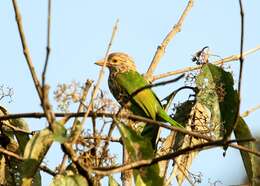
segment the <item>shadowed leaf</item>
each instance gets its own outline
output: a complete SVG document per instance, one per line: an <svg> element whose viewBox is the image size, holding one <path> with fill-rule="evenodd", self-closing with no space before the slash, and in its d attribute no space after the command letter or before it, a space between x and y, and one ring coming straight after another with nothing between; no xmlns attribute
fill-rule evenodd
<svg viewBox="0 0 260 186"><path fill-rule="evenodd" d="M7 120L0 122L4 125L1 126L1 135L2 139L1 143L2 147L4 147L9 150L16 153L21 156L23 155L25 147L30 138L28 133L20 132L21 131L16 131L17 129L21 129L25 131L29 131L28 125L24 119L9 119L11 120ZM0 184L3 185L20 185L22 177L21 174L22 174L23 166L20 160L18 160L15 158L11 157L7 158L7 156L1 155L0 166ZM41 184L41 177L39 172L38 170L33 179L33 181L32 185L35 186L40 186ZM0 106L0 115L4 115L8 114L7 110ZM6 142L2 141L4 140L8 140ZM11 127L15 127L15 130L12 128Z"/></svg>
<svg viewBox="0 0 260 186"><path fill-rule="evenodd" d="M129 154L130 158L132 162L139 160L146 160L154 158L154 152L152 146L152 144L150 140L139 135L132 129L127 126L121 122L117 121L118 127L122 137L123 142ZM158 164L154 164L154 165L137 169L134 169L135 184L138 185L146 185L153 186L162 185L163 181L162 177L159 176L159 168Z"/></svg>
<svg viewBox="0 0 260 186"><path fill-rule="evenodd" d="M242 151L240 151L246 171L248 178L252 186L260 185L260 158L253 154L248 152ZM252 139L253 137L251 134L250 130L244 120L240 117L238 122L234 131L236 139L239 140L248 139ZM255 141L249 141L247 142L238 142L238 144L248 148L257 152L256 143Z"/></svg>

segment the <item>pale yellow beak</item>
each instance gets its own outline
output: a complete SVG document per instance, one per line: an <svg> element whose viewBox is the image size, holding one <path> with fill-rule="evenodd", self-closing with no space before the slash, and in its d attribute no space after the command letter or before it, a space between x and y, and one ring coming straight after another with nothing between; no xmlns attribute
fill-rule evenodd
<svg viewBox="0 0 260 186"><path fill-rule="evenodd" d="M95 62L95 64L99 66L103 66L105 62L105 61L106 60L102 59Z"/></svg>

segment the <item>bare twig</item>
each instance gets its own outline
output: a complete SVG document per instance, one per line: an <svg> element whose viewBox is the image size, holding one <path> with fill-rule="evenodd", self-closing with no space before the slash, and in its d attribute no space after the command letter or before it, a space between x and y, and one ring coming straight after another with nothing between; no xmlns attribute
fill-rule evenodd
<svg viewBox="0 0 260 186"><path fill-rule="evenodd" d="M244 14L242 0L239 0L240 9L241 23L241 28L240 45L240 52L239 63L240 61L239 72L238 89L238 104L235 115L236 116L236 120L234 121L233 128L231 130L227 131L224 137L224 140L227 140L230 136L232 131L235 129L236 125L240 119L241 100L241 87L242 81L243 67L244 61L243 52L244 34Z"/></svg>
<svg viewBox="0 0 260 186"><path fill-rule="evenodd" d="M105 56L105 62L102 67L100 71L98 79L91 98L90 103L88 106L87 111L86 111L84 116L81 122L81 126L83 126L88 115L91 110L93 102L96 96L99 89L99 86L104 75L104 71L108 55L110 51L113 41L115 37L116 32L118 28L118 24L119 20L117 20L113 28L113 29L110 41L108 45L107 50ZM81 133L77 134L73 140L74 144L78 138L80 134Z"/></svg>
<svg viewBox="0 0 260 186"><path fill-rule="evenodd" d="M239 95L240 95L241 88L242 78L243 68L244 58L242 54L243 54L244 40L244 14L242 0L239 0L240 9L241 21L241 31L240 46L240 55L239 59L240 63L239 74L238 91Z"/></svg>
<svg viewBox="0 0 260 186"><path fill-rule="evenodd" d="M92 80L87 80L85 83L84 90L83 88L81 100L78 108L77 113L82 112L84 107L84 103L86 100L87 95L91 86L92 86L93 82ZM75 130L75 129L77 125L77 116L74 120L72 128L72 131Z"/></svg>
<svg viewBox="0 0 260 186"><path fill-rule="evenodd" d="M109 145L109 140L108 140L104 142L104 147L103 145L102 151L101 158L104 157L107 151L107 149ZM115 127L115 122L112 122L112 124L110 126L107 136L108 139L111 139L113 131ZM101 163L101 162L100 160L99 167ZM110 117L113 118L113 117L114 116Z"/></svg>
<svg viewBox="0 0 260 186"><path fill-rule="evenodd" d="M40 169L46 173L47 173L53 176L53 177L56 176L56 173L45 165L41 164L43 165L40 165Z"/></svg>
<svg viewBox="0 0 260 186"><path fill-rule="evenodd" d="M254 107L249 109L241 114L241 117L246 117L253 112L254 112L259 109L260 109L260 104L258 105L257 105Z"/></svg>
<svg viewBox="0 0 260 186"><path fill-rule="evenodd" d="M199 69L203 66L202 65L198 65L196 66L190 67L186 67L182 69L172 71L168 72L153 76L152 81L156 81L156 80L164 78L175 75L180 74L191 71ZM242 54L235 54L237 55L232 55L227 57L223 59L212 62L212 64L218 65L222 65L222 64L230 62L239 60L241 55ZM245 52L244 52L242 56L244 57L257 51L260 50L260 45L256 46L256 47Z"/></svg>
<svg viewBox="0 0 260 186"><path fill-rule="evenodd" d="M47 26L47 39L46 54L45 62L42 74L42 87L46 86L45 85L46 75L47 69L49 58L49 56L51 51L50 44L50 39L51 23L51 0L48 0L48 11Z"/></svg>
<svg viewBox="0 0 260 186"><path fill-rule="evenodd" d="M15 153L11 151L5 149L1 147L0 148L0 153L4 154L11 157L15 158L19 160L23 160L23 157L22 157Z"/></svg>
<svg viewBox="0 0 260 186"><path fill-rule="evenodd" d="M87 136L83 138L86 139L94 139L108 141L113 142L122 143L122 140L119 138L104 136L95 136L97 137L91 136Z"/></svg>
<svg viewBox="0 0 260 186"><path fill-rule="evenodd" d="M32 136L33 132L31 131L30 131L17 127L12 125L8 122L3 122L3 125L5 125L12 129L13 130L17 132L19 132L27 134L31 134Z"/></svg>
<svg viewBox="0 0 260 186"><path fill-rule="evenodd" d="M191 9L193 5L193 0L189 0L189 1L186 7L178 21L177 24L174 25L172 29L167 35L163 41L160 46L157 47L157 50L149 67L145 75L145 78L149 81L153 80L152 79L152 75L158 64L163 55L164 55L166 47L167 47L169 43L174 37L177 33L181 31L181 28L183 24L184 20L186 17L188 13Z"/></svg>
<svg viewBox="0 0 260 186"><path fill-rule="evenodd" d="M58 170L58 174L62 174L65 170L67 161L68 159L68 155L66 154L64 154L61 162Z"/></svg>

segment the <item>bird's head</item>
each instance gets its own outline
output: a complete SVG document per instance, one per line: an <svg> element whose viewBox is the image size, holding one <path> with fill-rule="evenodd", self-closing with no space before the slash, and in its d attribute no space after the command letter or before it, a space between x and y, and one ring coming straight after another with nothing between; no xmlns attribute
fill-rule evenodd
<svg viewBox="0 0 260 186"><path fill-rule="evenodd" d="M117 71L122 72L132 70L136 71L136 67L133 59L128 55L124 53L120 52L117 52L109 54L108 59L107 57L106 67L108 67L110 71ZM105 62L105 59L103 59L98 61L94 64L101 66L103 66Z"/></svg>

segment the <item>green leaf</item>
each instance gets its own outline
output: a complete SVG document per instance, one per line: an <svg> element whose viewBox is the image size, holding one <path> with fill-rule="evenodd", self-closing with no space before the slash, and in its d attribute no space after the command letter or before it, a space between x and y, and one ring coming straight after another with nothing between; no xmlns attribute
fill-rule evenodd
<svg viewBox="0 0 260 186"><path fill-rule="evenodd" d="M68 139L67 130L64 126L64 123L61 121L55 121L54 125L53 126L53 138L54 140L59 142L62 143L66 142Z"/></svg>
<svg viewBox="0 0 260 186"><path fill-rule="evenodd" d="M148 160L154 158L154 152L153 150L151 141L147 138L145 138L137 134L134 130L122 123L118 121L116 121L118 125L119 130L121 134L123 142L126 148L130 158L132 162L139 160ZM163 179L159 175L159 168L158 164L154 164L154 165L143 167L138 169L134 169L135 185L144 185L153 186L162 185L163 183Z"/></svg>
<svg viewBox="0 0 260 186"><path fill-rule="evenodd" d="M114 176L109 176L109 186L120 186L118 182L117 184L117 181L112 177Z"/></svg>
<svg viewBox="0 0 260 186"><path fill-rule="evenodd" d="M223 136L228 137L231 133L233 129L235 124L238 105L238 97L236 92L233 87L234 83L233 78L231 73L225 71L221 68L215 65L211 64L207 64L202 67L201 72L196 78L196 84L200 92L197 95L197 101L203 105L204 105L210 110L211 114L210 123L209 127L212 128L216 138L223 137Z"/></svg>
<svg viewBox="0 0 260 186"><path fill-rule="evenodd" d="M246 171L248 178L252 186L256 185L260 185L260 158L255 155L251 153L240 150L241 155ZM238 140L238 144L250 149L251 150L257 151L256 144L256 142L254 141L243 142L239 142L239 140L252 139L253 137L251 134L250 130L245 122L242 117L240 117L234 131L236 139Z"/></svg>
<svg viewBox="0 0 260 186"><path fill-rule="evenodd" d="M21 132L15 132L15 135L19 144L19 150L22 155L24 152L25 147L30 138L29 139L29 134L28 134ZM29 128L27 123L24 119L20 118L21 119L14 119L10 120L11 125L12 125L20 129L22 129L26 131L29 131Z"/></svg>
<svg viewBox="0 0 260 186"><path fill-rule="evenodd" d="M53 142L53 133L47 128L46 128L35 134L33 136L26 145L24 153L24 161L22 164L22 184L23 186L28 185L30 185L34 176L38 169L45 155Z"/></svg>
<svg viewBox="0 0 260 186"><path fill-rule="evenodd" d="M173 119L177 121L177 122L181 124L185 127L187 125L188 121L191 116L190 116L192 109L195 103L195 101L191 100L189 100L181 104L177 107L176 108L176 112ZM174 150L178 150L181 146L183 143L184 138L185 134L181 133L177 133L175 139L173 148Z"/></svg>
<svg viewBox="0 0 260 186"><path fill-rule="evenodd" d="M59 175L55 177L50 185L51 186L88 186L88 184L86 180L83 176L79 175L71 175L69 176Z"/></svg>
<svg viewBox="0 0 260 186"><path fill-rule="evenodd" d="M5 137L10 140L9 141L8 145L6 142L7 148L6 146L7 149L16 153L21 156L24 154L24 150L26 145L30 138L28 133L21 132L13 129L12 127L16 128L17 129L22 129L25 131L29 131L29 129L28 125L24 119L12 119L8 120L2 121L3 125L1 126L2 138ZM22 179L23 165L20 160L11 157L7 158L5 157L7 156L1 156L0 169L0 184L3 185L20 185ZM40 173L41 172L37 171L33 179L33 183L30 185L36 186L40 186L41 184L41 178ZM8 114L7 110L0 106L0 115L4 115Z"/></svg>

